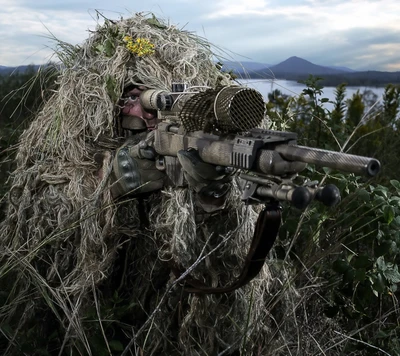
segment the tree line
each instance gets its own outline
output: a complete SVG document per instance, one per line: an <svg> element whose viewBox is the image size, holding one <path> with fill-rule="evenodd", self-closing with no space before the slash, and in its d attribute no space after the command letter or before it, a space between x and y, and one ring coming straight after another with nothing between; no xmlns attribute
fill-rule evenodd
<svg viewBox="0 0 400 356"><path fill-rule="evenodd" d="M320 85L334 87L345 83L349 86L385 87L389 84L400 84L400 72L391 72L369 71L365 71L361 72L356 72L337 74L324 74L320 81ZM295 81L297 82L307 80L309 74L302 74L286 72L272 72L264 70L259 72L255 71L248 74L249 78L254 79L277 79L281 79Z"/></svg>

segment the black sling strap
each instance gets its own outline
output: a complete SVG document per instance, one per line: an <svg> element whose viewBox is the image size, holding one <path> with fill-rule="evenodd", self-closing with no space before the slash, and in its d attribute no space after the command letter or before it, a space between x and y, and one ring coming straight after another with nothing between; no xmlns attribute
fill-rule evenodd
<svg viewBox="0 0 400 356"><path fill-rule="evenodd" d="M241 273L237 280L233 282L229 285L224 287L209 287L202 282L188 275L184 281L186 282L185 291L198 294L218 294L231 292L245 285L258 275L264 264L269 251L270 251L276 239L281 222L281 208L277 205L272 205L270 206L266 206L259 215L256 225L253 237L249 251L246 257L244 265ZM173 268L174 274L178 277L182 276L183 271L178 268Z"/></svg>

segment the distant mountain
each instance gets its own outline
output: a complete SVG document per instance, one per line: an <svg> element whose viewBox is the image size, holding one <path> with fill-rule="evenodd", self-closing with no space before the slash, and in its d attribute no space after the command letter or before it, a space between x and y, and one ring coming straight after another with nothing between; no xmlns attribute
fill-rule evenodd
<svg viewBox="0 0 400 356"><path fill-rule="evenodd" d="M8 73L13 70L11 67L4 66L0 66L0 74L4 74Z"/></svg>
<svg viewBox="0 0 400 356"><path fill-rule="evenodd" d="M344 70L329 68L329 67L317 65L298 57L294 56L274 66L270 67L271 71L276 75L282 73L289 74L287 73L294 74L307 74L316 75L339 74L345 72Z"/></svg>
<svg viewBox="0 0 400 356"><path fill-rule="evenodd" d="M251 77L253 73L257 73L262 72L269 71L269 69L270 65L265 63L246 61L241 62L237 61L224 61L223 64L222 70L226 72L232 71L239 77Z"/></svg>
<svg viewBox="0 0 400 356"><path fill-rule="evenodd" d="M318 65L298 57L293 56L278 64L259 70L248 72L247 78L256 79L282 79L294 81L302 81L306 79L311 75L317 76L322 78L322 86L336 86L340 84L345 83L350 86L385 86L390 83L393 84L400 84L400 72L363 71L356 71L346 67L330 66L324 66Z"/></svg>
<svg viewBox="0 0 400 356"><path fill-rule="evenodd" d="M34 65L33 64L29 65L24 65L15 67L1 66L0 64L0 75L6 75L10 74L14 72L18 72L23 73L27 71L28 70L32 70L36 71L42 66L38 65Z"/></svg>
<svg viewBox="0 0 400 356"><path fill-rule="evenodd" d="M294 56L276 65L269 65L265 63L255 62L224 62L223 70L227 71L232 70L241 79L283 79L297 82L306 80L310 74L322 78L320 84L324 86L335 87L345 82L348 86L371 87L383 87L389 84L400 85L400 72L364 71L358 71L342 66L324 66L318 65L298 57Z"/></svg>
<svg viewBox="0 0 400 356"><path fill-rule="evenodd" d="M347 67L341 66L327 66L328 68L335 69L346 72L353 73L357 72L357 71Z"/></svg>
<svg viewBox="0 0 400 356"><path fill-rule="evenodd" d="M348 72L340 74L332 75L327 75L323 76L322 84L325 86L336 86L342 83L346 83L350 86L370 86L368 87L377 86L382 87L389 84L400 85L400 71L394 72L372 71L361 71L359 72Z"/></svg>

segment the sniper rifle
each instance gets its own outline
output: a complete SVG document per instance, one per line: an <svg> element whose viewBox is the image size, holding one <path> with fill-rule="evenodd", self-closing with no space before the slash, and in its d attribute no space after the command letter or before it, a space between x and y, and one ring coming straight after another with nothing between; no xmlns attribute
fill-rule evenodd
<svg viewBox="0 0 400 356"><path fill-rule="evenodd" d="M176 163L168 164L169 159L174 159L180 150L195 149L203 161L213 164L226 173L235 173L242 179L242 199L247 203L266 203L265 207L259 215L250 247L240 276L228 286L212 287L189 275L185 277L187 291L200 294L228 293L246 284L258 274L261 269L278 233L281 221L281 208L278 202L287 201L299 209L305 209L314 198L328 206L332 206L340 202L340 192L335 185L320 186L317 181L306 181L299 185L296 181L299 173L309 164L370 177L376 176L380 170L380 163L377 159L297 145L297 137L296 133L276 131L260 128L265 118L265 104L261 94L256 90L241 86L230 86L207 90L197 93L188 93L182 85L176 85L170 93L153 89L145 90L141 95L142 106L149 110L157 110L159 122L154 134L154 149L162 159L157 163L161 169L176 168ZM171 267L178 278L185 273L184 268L172 263Z"/></svg>

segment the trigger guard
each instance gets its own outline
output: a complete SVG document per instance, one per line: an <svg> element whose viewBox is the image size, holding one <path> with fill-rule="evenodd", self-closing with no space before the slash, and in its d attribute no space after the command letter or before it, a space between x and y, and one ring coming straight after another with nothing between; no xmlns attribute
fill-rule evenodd
<svg viewBox="0 0 400 356"><path fill-rule="evenodd" d="M222 182L214 181L216 182L212 182L208 185L202 188L199 193L209 197L220 198L226 195L230 189L230 184L226 182Z"/></svg>
<svg viewBox="0 0 400 356"><path fill-rule="evenodd" d="M140 157L145 159L152 160L154 161L156 157L156 152L154 148L150 146L147 146L147 147L139 149Z"/></svg>

